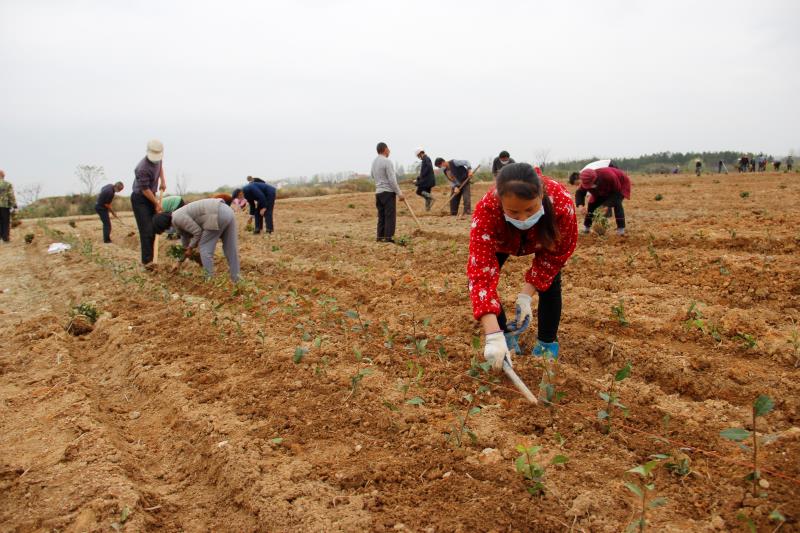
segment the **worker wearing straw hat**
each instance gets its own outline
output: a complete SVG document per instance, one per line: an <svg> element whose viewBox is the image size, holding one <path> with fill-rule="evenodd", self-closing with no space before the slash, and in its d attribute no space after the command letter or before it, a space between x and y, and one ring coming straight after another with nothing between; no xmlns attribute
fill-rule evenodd
<svg viewBox="0 0 800 533"><path fill-rule="evenodd" d="M152 140L147 143L146 155L135 168L135 179L132 187L131 204L139 233L141 250L141 260L144 265L150 265L153 261L155 235L152 221L154 215L161 212L162 208L155 194L157 190L166 191L166 183L163 170L163 145L161 141Z"/></svg>

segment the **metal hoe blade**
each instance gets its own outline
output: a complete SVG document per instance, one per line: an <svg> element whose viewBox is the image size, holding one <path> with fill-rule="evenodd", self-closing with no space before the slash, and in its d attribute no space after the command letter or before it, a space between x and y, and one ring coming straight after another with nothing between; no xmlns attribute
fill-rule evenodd
<svg viewBox="0 0 800 533"><path fill-rule="evenodd" d="M516 373L506 358L503 362L503 370L506 375L514 385L531 404L538 404L538 399L534 396L526 385Z"/></svg>

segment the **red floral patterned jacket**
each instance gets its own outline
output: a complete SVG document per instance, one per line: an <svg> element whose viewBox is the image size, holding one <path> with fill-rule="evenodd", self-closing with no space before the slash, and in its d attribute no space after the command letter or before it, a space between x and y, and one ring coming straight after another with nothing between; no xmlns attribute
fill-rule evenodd
<svg viewBox="0 0 800 533"><path fill-rule="evenodd" d="M478 319L485 314L499 314L501 308L497 290L500 273L497 253L505 253L515 256L534 255L532 265L525 275L525 280L541 292L547 290L555 277L575 250L578 236L576 213L574 201L564 186L548 177L542 177L550 200L554 207L558 237L553 250L547 250L537 241L537 226L525 231L519 230L506 221L494 187L490 188L476 206L472 219L467 273L474 317Z"/></svg>

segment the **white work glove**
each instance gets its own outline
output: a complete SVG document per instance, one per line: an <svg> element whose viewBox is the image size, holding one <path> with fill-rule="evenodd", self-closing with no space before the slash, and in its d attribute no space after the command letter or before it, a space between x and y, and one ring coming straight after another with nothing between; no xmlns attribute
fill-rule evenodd
<svg viewBox="0 0 800 533"><path fill-rule="evenodd" d="M523 293L520 293L517 298L515 306L516 310L516 315L514 321L507 325L512 335L518 336L529 328L532 318L532 310L531 306L532 298L531 296Z"/></svg>
<svg viewBox="0 0 800 533"><path fill-rule="evenodd" d="M504 334L503 332L494 332L496 333L487 334L485 338L484 357L488 362L492 363L493 370L502 370L503 362L506 358L511 365L511 354L508 350Z"/></svg>

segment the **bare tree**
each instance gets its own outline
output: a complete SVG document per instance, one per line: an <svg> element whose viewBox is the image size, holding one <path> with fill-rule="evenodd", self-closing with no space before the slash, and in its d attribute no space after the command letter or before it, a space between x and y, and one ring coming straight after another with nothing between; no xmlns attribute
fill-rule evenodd
<svg viewBox="0 0 800 533"><path fill-rule="evenodd" d="M536 163L540 168L544 169L548 162L549 155L551 150L548 148L546 149L542 149L535 152Z"/></svg>
<svg viewBox="0 0 800 533"><path fill-rule="evenodd" d="M42 185L39 183L37 183L21 189L17 193L17 197L21 200L19 205L26 206L35 203L39 198L41 193Z"/></svg>
<svg viewBox="0 0 800 533"><path fill-rule="evenodd" d="M183 196L188 193L188 179L186 175L182 172L177 174L175 181L175 185L176 195Z"/></svg>
<svg viewBox="0 0 800 533"><path fill-rule="evenodd" d="M87 165L79 165L76 169L75 173L83 187L85 192L88 196L92 196L98 184L105 178L105 174L103 166Z"/></svg>

